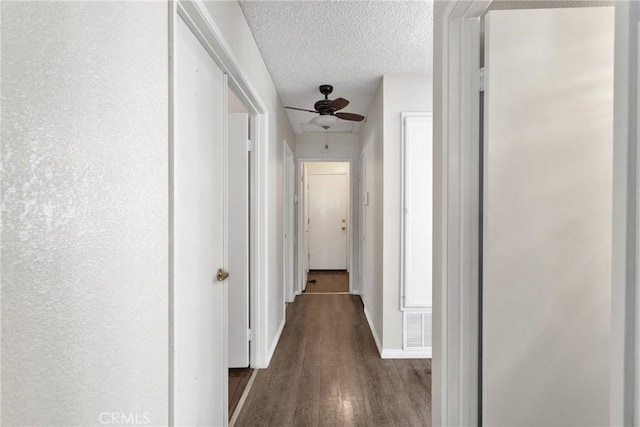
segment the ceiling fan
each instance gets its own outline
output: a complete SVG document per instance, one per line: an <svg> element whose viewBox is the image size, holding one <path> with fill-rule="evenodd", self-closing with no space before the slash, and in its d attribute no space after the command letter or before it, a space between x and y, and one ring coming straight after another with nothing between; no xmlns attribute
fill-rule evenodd
<svg viewBox="0 0 640 427"><path fill-rule="evenodd" d="M358 122L363 121L365 117L358 114L337 111L345 108L349 103L349 101L343 98L339 98L332 100L328 100L328 95L333 92L333 85L324 84L319 86L319 91L324 95L324 99L317 101L314 105L314 110L292 107L284 107L290 109L320 114L309 122L320 126L326 130L334 124L338 123L339 119Z"/></svg>

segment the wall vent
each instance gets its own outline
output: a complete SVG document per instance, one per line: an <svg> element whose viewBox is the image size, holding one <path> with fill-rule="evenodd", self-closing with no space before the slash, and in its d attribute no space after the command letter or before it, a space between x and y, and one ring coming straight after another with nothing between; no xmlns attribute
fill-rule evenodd
<svg viewBox="0 0 640 427"><path fill-rule="evenodd" d="M404 311L403 333L404 337L403 344L403 350L424 350L432 348L432 316L431 309L427 311Z"/></svg>

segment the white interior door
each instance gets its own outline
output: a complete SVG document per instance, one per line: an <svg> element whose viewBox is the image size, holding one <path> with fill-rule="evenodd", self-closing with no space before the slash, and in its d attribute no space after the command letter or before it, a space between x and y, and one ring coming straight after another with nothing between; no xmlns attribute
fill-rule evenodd
<svg viewBox="0 0 640 427"><path fill-rule="evenodd" d="M175 425L226 425L227 413L226 391L228 382L225 348L226 318L225 283L216 281L216 269L223 267L225 252L223 231L224 227L223 198L223 150L226 79L222 72L182 20L178 17L175 30L174 91L173 217L174 300L173 389Z"/></svg>
<svg viewBox="0 0 640 427"><path fill-rule="evenodd" d="M229 308L228 313L228 363L230 368L248 367L250 363L249 358L249 243L249 174L248 151L248 137L249 115L245 113L234 113L228 115L228 202L227 206L228 216L228 231L229 235L228 248L229 253L228 262L229 266L228 291Z"/></svg>
<svg viewBox="0 0 640 427"><path fill-rule="evenodd" d="M347 251L348 177L344 174L313 174L308 176L308 191L309 209L308 213L309 245L309 269L314 270L345 270L347 266Z"/></svg>
<svg viewBox="0 0 640 427"><path fill-rule="evenodd" d="M486 18L485 37L483 260L482 425L608 425L612 207L613 7L491 11Z"/></svg>
<svg viewBox="0 0 640 427"><path fill-rule="evenodd" d="M285 154L284 165L284 227L285 231L284 238L284 264L283 269L284 273L285 299L289 302L293 302L295 296L294 293L294 242L295 238L294 231L294 217L295 213L294 204L294 191L295 179L294 174L295 170L294 161L294 156L286 141L284 141L284 150Z"/></svg>

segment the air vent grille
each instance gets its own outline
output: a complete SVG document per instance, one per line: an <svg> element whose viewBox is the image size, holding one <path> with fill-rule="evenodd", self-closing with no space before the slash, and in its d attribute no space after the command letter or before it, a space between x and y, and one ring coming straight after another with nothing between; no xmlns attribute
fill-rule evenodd
<svg viewBox="0 0 640 427"><path fill-rule="evenodd" d="M414 311L404 311L404 350L423 350L431 347L432 343L432 318L431 311L418 312Z"/></svg>

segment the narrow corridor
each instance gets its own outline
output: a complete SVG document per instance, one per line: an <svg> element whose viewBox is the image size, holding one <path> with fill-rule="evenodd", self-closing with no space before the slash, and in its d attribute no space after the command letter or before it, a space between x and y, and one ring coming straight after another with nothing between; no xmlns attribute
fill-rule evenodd
<svg viewBox="0 0 640 427"><path fill-rule="evenodd" d="M363 312L360 296L331 294L319 295L301 294L287 308L287 323L269 368L259 371L235 426L281 426L326 425L349 426L355 425L378 426L398 425L415 426L429 426L431 422L431 360L384 360L380 358Z"/></svg>

